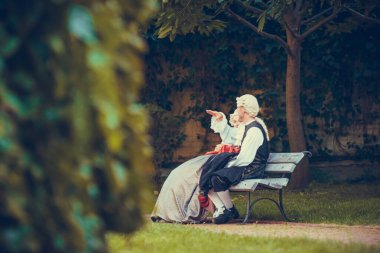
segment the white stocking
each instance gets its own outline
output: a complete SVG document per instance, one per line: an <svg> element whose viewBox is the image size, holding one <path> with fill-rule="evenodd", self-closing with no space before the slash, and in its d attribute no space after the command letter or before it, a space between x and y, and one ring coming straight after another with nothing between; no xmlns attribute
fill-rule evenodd
<svg viewBox="0 0 380 253"><path fill-rule="evenodd" d="M220 199L223 203L226 208L229 209L233 207L233 205L229 192L229 190L225 190L227 191L217 192L216 193L219 197Z"/></svg>
<svg viewBox="0 0 380 253"><path fill-rule="evenodd" d="M213 190L209 190L208 195L208 196L212 201L214 204L217 210L218 209L219 209L223 207L224 205L222 201L217 194Z"/></svg>

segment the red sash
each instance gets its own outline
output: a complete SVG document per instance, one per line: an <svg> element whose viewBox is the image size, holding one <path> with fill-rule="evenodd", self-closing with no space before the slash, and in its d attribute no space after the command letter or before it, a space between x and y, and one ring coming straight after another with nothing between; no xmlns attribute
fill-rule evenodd
<svg viewBox="0 0 380 253"><path fill-rule="evenodd" d="M213 150L215 151L210 151L205 153L206 155L211 154L218 154L227 152L234 153L239 153L240 151L240 146L231 145L227 144L223 144L221 148L217 151Z"/></svg>

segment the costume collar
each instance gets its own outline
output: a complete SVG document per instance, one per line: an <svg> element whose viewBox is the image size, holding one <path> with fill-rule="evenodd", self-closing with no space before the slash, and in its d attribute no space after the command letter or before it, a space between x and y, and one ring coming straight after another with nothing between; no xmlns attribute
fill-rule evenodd
<svg viewBox="0 0 380 253"><path fill-rule="evenodd" d="M256 121L256 118L255 118L251 120L246 123L245 122L245 126L246 126L255 121Z"/></svg>

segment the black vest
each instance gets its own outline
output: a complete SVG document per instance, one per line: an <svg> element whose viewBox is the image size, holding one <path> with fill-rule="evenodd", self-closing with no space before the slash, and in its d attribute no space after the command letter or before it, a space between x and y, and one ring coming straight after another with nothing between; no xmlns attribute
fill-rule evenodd
<svg viewBox="0 0 380 253"><path fill-rule="evenodd" d="M247 134L247 133L250 128L255 127L259 128L263 135L264 140L262 145L259 147L257 151L254 159L247 167L244 173L243 174L243 179L256 178L258 178L263 177L266 164L269 156L270 150L269 142L266 137L266 134L262 126L256 121L254 121L249 124L245 126L245 131L242 140L242 144Z"/></svg>

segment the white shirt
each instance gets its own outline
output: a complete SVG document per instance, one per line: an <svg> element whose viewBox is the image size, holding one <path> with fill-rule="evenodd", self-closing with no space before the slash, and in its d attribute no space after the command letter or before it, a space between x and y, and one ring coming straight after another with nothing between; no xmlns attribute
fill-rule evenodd
<svg viewBox="0 0 380 253"><path fill-rule="evenodd" d="M247 132L246 136L244 139L240 149L240 152L236 158L228 163L226 167L239 166L246 166L250 164L254 159L256 155L256 153L259 147L263 144L264 140L264 136L262 132L259 128L255 127L251 127ZM244 125L247 125L254 121L254 120L250 121Z"/></svg>

